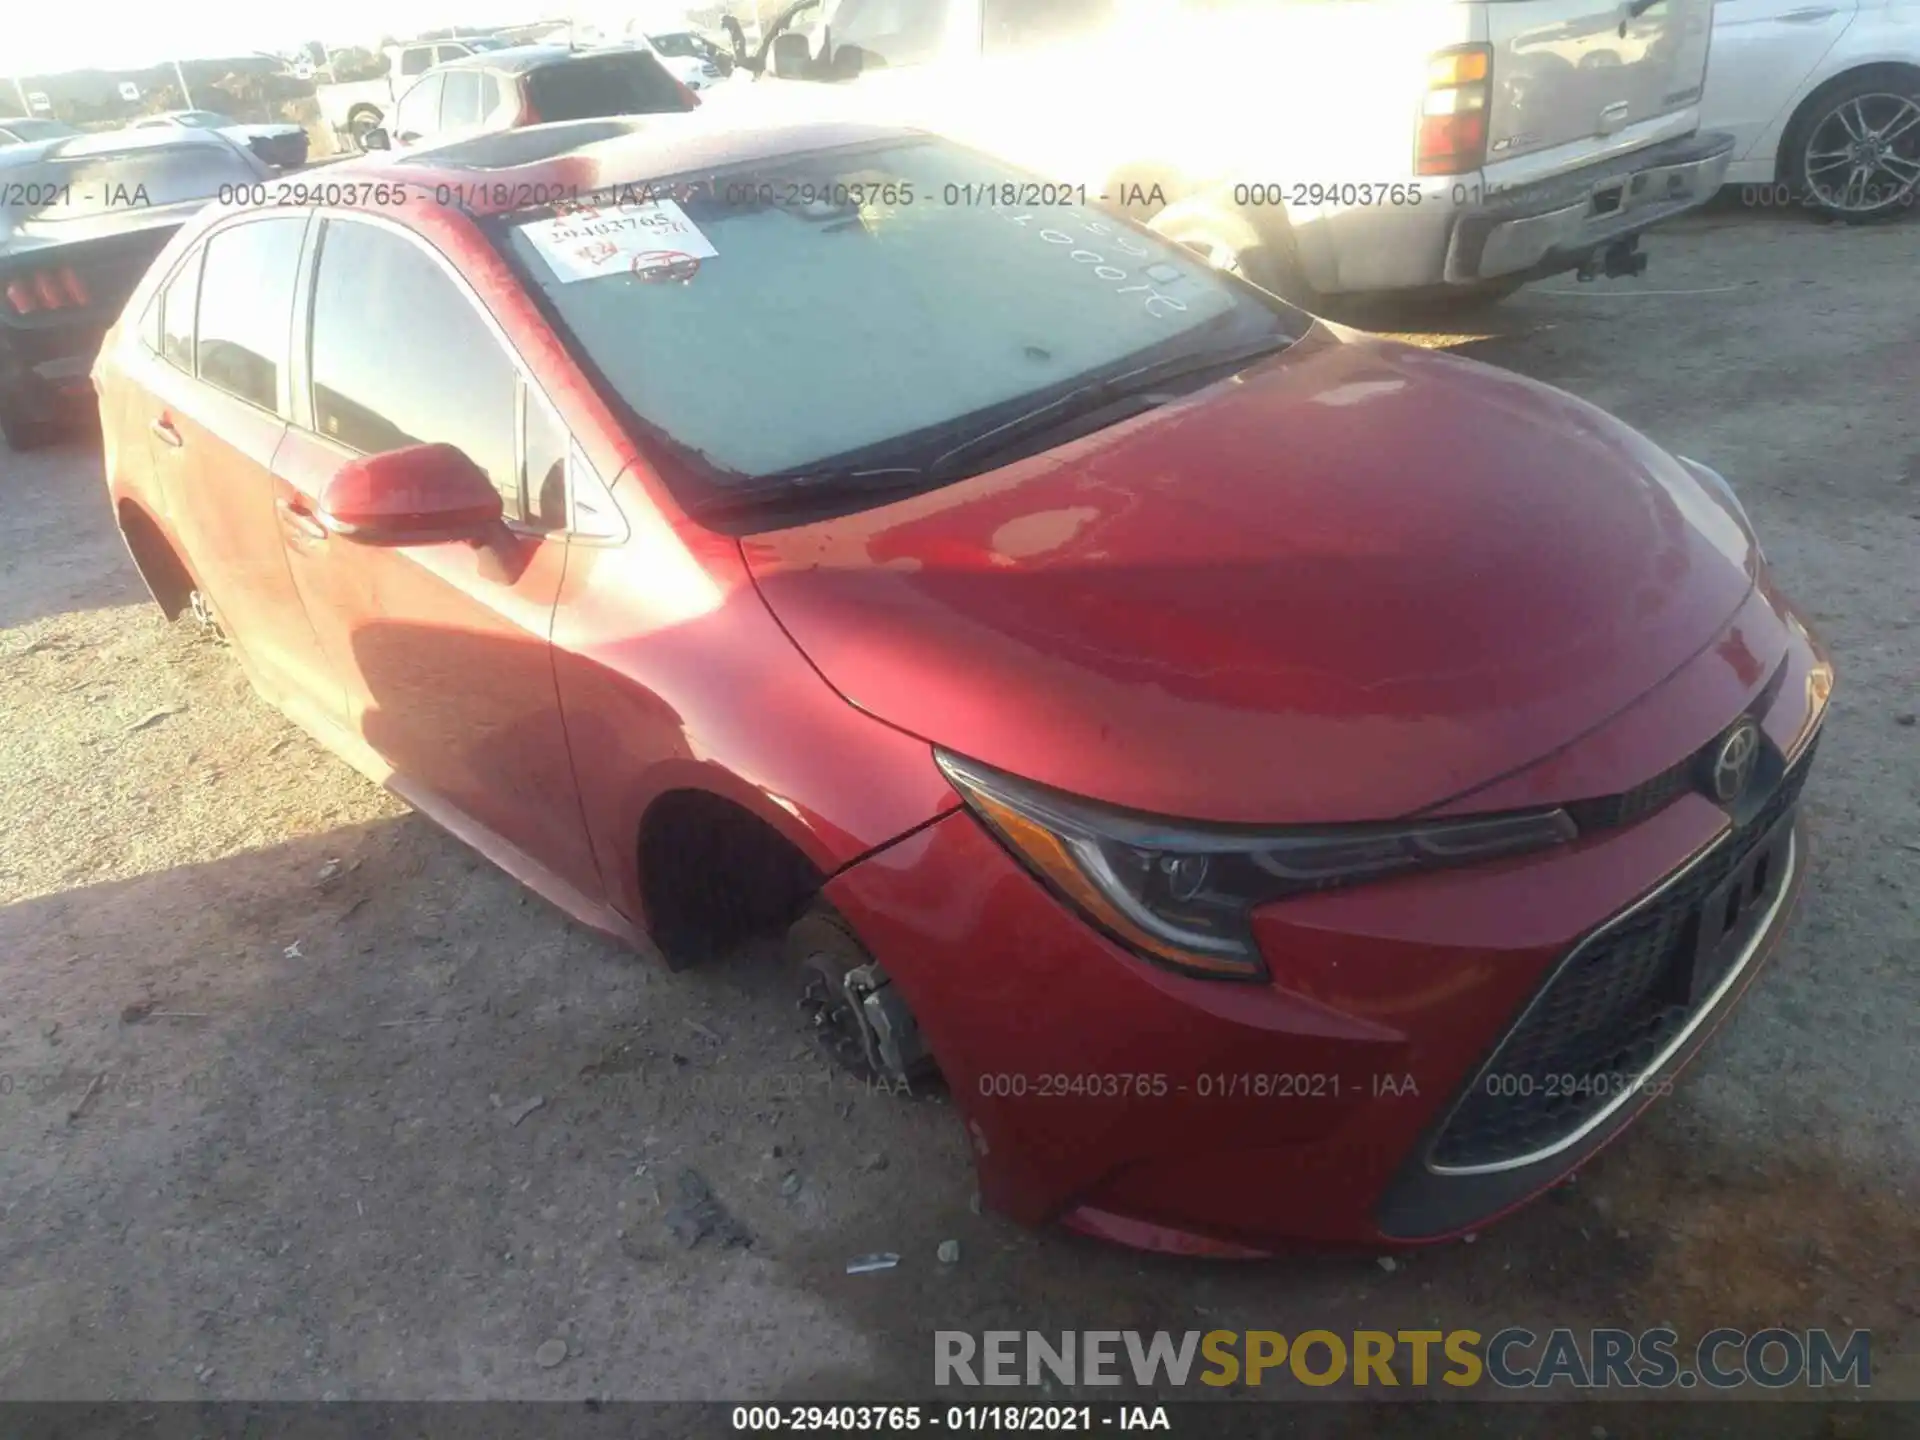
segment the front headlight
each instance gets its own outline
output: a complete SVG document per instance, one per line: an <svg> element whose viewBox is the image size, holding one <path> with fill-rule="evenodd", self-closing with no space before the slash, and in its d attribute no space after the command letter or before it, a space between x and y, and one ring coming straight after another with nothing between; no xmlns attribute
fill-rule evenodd
<svg viewBox="0 0 1920 1440"><path fill-rule="evenodd" d="M1260 980L1266 974L1252 933L1252 911L1270 901L1413 871L1478 862L1565 843L1578 835L1573 821L1561 810L1512 813L1460 820L1269 831L1139 817L1044 789L938 750L938 764L978 817L1032 870L1106 932L1146 957L1199 975Z"/></svg>

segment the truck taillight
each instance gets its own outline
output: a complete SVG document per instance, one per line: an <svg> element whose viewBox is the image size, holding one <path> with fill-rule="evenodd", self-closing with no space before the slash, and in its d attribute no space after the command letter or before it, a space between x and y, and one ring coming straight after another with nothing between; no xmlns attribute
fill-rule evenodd
<svg viewBox="0 0 1920 1440"><path fill-rule="evenodd" d="M12 309L18 314L24 316L41 312L85 307L91 303L91 298L83 280L70 266L41 271L7 282L5 296Z"/></svg>
<svg viewBox="0 0 1920 1440"><path fill-rule="evenodd" d="M1477 170L1486 162L1492 47L1478 43L1439 52L1429 60L1427 85L1417 135L1415 173L1419 175L1454 175Z"/></svg>

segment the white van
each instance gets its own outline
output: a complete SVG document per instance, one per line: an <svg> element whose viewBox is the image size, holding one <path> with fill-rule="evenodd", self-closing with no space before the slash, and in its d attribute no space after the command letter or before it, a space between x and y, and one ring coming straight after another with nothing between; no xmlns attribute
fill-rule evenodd
<svg viewBox="0 0 1920 1440"><path fill-rule="evenodd" d="M1380 295L1484 301L1554 272L1637 274L1645 265L1638 238L1651 225L1704 203L1719 186L1730 157L1730 136L1698 133L1714 0L795 0L745 63L783 103L807 93L837 111L919 125L1018 161L1055 185L1050 198L1121 205L1221 264L1295 300Z"/></svg>

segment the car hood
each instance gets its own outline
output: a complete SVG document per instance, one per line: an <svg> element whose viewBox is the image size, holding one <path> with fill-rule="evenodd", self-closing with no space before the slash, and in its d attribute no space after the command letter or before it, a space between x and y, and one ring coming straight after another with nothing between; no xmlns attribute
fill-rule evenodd
<svg viewBox="0 0 1920 1440"><path fill-rule="evenodd" d="M1594 406L1540 383L1440 352L1374 340L1323 323L1290 350L1233 379L1046 453L929 493L850 516L746 538L742 551L768 606L829 683L875 717L968 757L1065 791L1156 814L1234 822L1301 823L1394 818L1440 803L1561 748L1655 687L1716 638L1751 588L1759 559L1746 526L1679 461Z"/></svg>

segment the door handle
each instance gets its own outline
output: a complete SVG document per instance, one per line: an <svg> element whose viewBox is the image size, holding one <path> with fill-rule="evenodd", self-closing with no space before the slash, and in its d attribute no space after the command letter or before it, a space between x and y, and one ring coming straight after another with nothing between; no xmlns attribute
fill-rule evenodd
<svg viewBox="0 0 1920 1440"><path fill-rule="evenodd" d="M303 538L318 541L327 539L329 533L323 524L309 512L294 502L282 497L276 501L276 508L284 527Z"/></svg>
<svg viewBox="0 0 1920 1440"><path fill-rule="evenodd" d="M163 443L172 448L182 448L184 439L167 416L161 416L150 423L150 432Z"/></svg>

